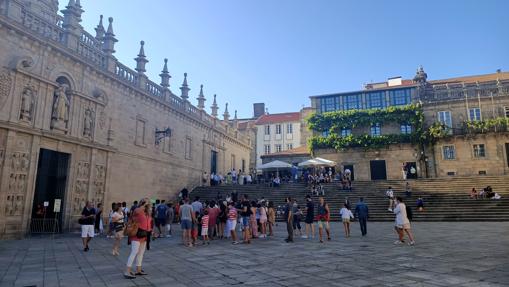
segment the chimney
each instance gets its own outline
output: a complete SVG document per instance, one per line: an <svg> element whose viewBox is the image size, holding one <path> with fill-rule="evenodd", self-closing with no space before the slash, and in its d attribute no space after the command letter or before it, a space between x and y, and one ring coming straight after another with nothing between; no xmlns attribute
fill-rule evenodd
<svg viewBox="0 0 509 287"><path fill-rule="evenodd" d="M265 114L265 104L263 103L254 103L253 106L253 116L254 118L258 118L263 115Z"/></svg>

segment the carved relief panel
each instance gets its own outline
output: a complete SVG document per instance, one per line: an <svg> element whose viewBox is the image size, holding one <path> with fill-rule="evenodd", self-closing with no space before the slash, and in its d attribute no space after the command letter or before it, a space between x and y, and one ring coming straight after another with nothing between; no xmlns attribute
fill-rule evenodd
<svg viewBox="0 0 509 287"><path fill-rule="evenodd" d="M28 182L28 177L30 166L30 146L29 142L30 138L29 136L17 135L15 141L12 153L8 154L5 163L5 168L8 168L9 174L7 185L7 193L5 207L5 212L6 216L19 216L23 214L23 212Z"/></svg>
<svg viewBox="0 0 509 287"><path fill-rule="evenodd" d="M35 115L36 99L36 93L37 93L34 87L28 86L26 87L25 87L21 95L20 108L19 118L22 123L31 123Z"/></svg>
<svg viewBox="0 0 509 287"><path fill-rule="evenodd" d="M94 174L93 179L94 177L93 184L93 198L94 204L100 203L104 203L105 188L106 178L106 158L107 154L103 151L98 151L96 155Z"/></svg>
<svg viewBox="0 0 509 287"><path fill-rule="evenodd" d="M73 193L72 209L72 213L76 215L81 213L81 211L85 204L88 199L88 194L90 179L90 173L91 169L90 162L90 157L91 151L87 148L81 148L77 156L77 160L75 168L75 181Z"/></svg>
<svg viewBox="0 0 509 287"><path fill-rule="evenodd" d="M6 101L9 96L11 88L12 83L12 79L10 74L8 70L4 69L0 69L0 108L2 108Z"/></svg>

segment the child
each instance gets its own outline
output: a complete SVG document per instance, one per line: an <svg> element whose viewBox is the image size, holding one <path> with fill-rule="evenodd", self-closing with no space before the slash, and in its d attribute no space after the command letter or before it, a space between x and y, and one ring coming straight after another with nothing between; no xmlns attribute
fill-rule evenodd
<svg viewBox="0 0 509 287"><path fill-rule="evenodd" d="M421 212L424 211L424 202L422 197L419 197L416 203L418 210L419 211Z"/></svg>
<svg viewBox="0 0 509 287"><path fill-rule="evenodd" d="M348 205L345 203L343 208L341 208L340 213L344 227L345 233L346 238L350 237L350 219L353 219L354 217L350 209L348 209Z"/></svg>
<svg viewBox="0 0 509 287"><path fill-rule="evenodd" d="M233 202L228 203L228 213L227 228L231 235L233 243L235 245L240 243L237 240L236 230L237 218L237 210L235 207Z"/></svg>
<svg viewBox="0 0 509 287"><path fill-rule="evenodd" d="M209 214L208 209L204 209L204 214L201 219L201 226L202 224L201 234L203 242L203 245L208 244L210 244L208 233L209 225Z"/></svg>

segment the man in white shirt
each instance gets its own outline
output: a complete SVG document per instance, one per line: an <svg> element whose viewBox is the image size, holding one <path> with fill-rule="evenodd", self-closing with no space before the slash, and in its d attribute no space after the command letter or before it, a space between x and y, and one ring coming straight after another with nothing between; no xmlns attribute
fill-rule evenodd
<svg viewBox="0 0 509 287"><path fill-rule="evenodd" d="M392 187L389 187L386 192L386 195L389 201L389 204L388 211L392 212L393 211L394 203L394 190L393 192Z"/></svg>
<svg viewBox="0 0 509 287"><path fill-rule="evenodd" d="M409 245L412 246L415 244L414 238L411 229L410 222L407 215L406 205L404 203L402 197L397 197L394 210L394 214L396 215L395 222L395 229L398 235L398 240L393 243L396 244L404 244L404 233L406 233L410 240Z"/></svg>

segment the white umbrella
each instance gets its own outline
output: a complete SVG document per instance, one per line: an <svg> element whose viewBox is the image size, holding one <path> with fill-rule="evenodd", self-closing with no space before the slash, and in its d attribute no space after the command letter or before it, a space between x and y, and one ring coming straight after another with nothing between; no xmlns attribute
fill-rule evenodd
<svg viewBox="0 0 509 287"><path fill-rule="evenodd" d="M298 166L304 167L315 166L320 166L325 164L322 162L320 162L314 159L310 159L308 160L307 160L298 164Z"/></svg>
<svg viewBox="0 0 509 287"><path fill-rule="evenodd" d="M264 164L258 166L257 169L273 169L286 168L290 168L293 166L290 164L282 161L277 160Z"/></svg>
<svg viewBox="0 0 509 287"><path fill-rule="evenodd" d="M336 164L336 162L322 158L318 157L316 158L314 158L314 160L324 163L324 165L329 166L335 166Z"/></svg>

